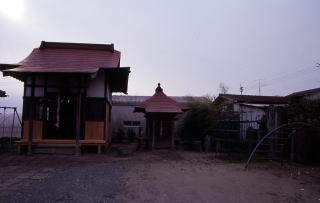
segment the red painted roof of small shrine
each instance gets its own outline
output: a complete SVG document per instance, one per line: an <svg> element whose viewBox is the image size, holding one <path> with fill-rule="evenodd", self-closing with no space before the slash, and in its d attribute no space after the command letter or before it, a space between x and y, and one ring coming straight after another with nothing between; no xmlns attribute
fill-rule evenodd
<svg viewBox="0 0 320 203"><path fill-rule="evenodd" d="M4 72L26 72L59 73L93 73L97 72L101 68L115 68L120 66L120 58L121 52L114 50L113 44L95 44L73 43L51 42L46 42L42 41L40 47L33 50L30 55L20 62L16 64L18 67L10 69L4 70Z"/></svg>
<svg viewBox="0 0 320 203"><path fill-rule="evenodd" d="M135 108L135 112L155 113L182 113L184 109L185 110L187 109L187 105L177 102L169 97L165 94L160 86L160 84L158 84L158 86L153 96L148 99Z"/></svg>

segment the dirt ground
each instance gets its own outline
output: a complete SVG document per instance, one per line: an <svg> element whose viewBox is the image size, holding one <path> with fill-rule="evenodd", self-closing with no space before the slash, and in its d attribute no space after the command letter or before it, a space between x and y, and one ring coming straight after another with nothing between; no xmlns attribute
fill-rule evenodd
<svg viewBox="0 0 320 203"><path fill-rule="evenodd" d="M105 203L116 202L124 203L129 202L181 202L185 203L192 202L285 202L320 202L320 167L310 167L286 164L282 167L278 162L267 162L253 163L248 170L244 170L244 164L215 158L213 154L177 151L178 152L164 151L155 151L151 152L140 152L128 157L118 157L110 154L96 155L84 155L77 157L70 155L66 156L58 155L35 155L29 156L0 154L0 202L101 202Z"/></svg>
<svg viewBox="0 0 320 203"><path fill-rule="evenodd" d="M214 158L212 154L205 154L186 152L180 152L174 153L161 151L145 154L137 154L134 161L129 162L128 170L121 179L124 186L123 192L117 196L117 200L125 202L179 202L183 203L194 202L271 202L320 202L320 168L294 166L286 164L282 167L279 163L270 162L258 163L253 163L248 170L244 170L244 163L231 163Z"/></svg>

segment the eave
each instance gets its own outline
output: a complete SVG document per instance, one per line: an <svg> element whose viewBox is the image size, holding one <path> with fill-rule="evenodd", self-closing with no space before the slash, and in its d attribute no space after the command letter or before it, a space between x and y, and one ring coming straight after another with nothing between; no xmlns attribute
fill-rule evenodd
<svg viewBox="0 0 320 203"><path fill-rule="evenodd" d="M108 78L112 92L120 92L126 94L127 94L128 88L128 82L130 70L130 67L119 67L117 68L101 68L101 70L102 70L109 74L109 78Z"/></svg>

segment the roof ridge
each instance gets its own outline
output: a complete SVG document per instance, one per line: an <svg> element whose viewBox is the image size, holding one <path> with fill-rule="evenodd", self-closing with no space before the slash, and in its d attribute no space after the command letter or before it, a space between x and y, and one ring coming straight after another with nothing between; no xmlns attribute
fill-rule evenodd
<svg viewBox="0 0 320 203"><path fill-rule="evenodd" d="M39 49L45 49L49 48L58 49L76 49L95 50L101 50L114 52L115 51L113 42L112 44L99 44L83 43L79 43L61 42L51 42L41 41L41 43Z"/></svg>

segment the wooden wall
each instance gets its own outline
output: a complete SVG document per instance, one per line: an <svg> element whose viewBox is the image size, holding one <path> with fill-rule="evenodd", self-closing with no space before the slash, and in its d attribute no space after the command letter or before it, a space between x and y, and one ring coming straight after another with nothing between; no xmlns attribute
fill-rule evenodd
<svg viewBox="0 0 320 203"><path fill-rule="evenodd" d="M43 122L38 120L34 120L33 123L33 132L32 136L33 140L39 139L38 140L42 139L43 123ZM29 121L27 120L25 120L23 124L23 140L28 140L29 132Z"/></svg>
<svg viewBox="0 0 320 203"><path fill-rule="evenodd" d="M105 116L106 114L105 125L105 140L108 140L111 136L111 108L110 104L106 103L106 112Z"/></svg>
<svg viewBox="0 0 320 203"><path fill-rule="evenodd" d="M85 124L85 140L104 140L104 122L92 121L86 121Z"/></svg>
<svg viewBox="0 0 320 203"><path fill-rule="evenodd" d="M85 140L107 140L110 138L111 132L111 117L110 119L111 114L110 109L111 111L110 105L106 102L105 122L101 121L85 121ZM43 139L42 135L43 129L43 121L35 120L33 122L33 140L39 140ZM29 126L29 121L25 119L23 126L23 140L28 140Z"/></svg>

